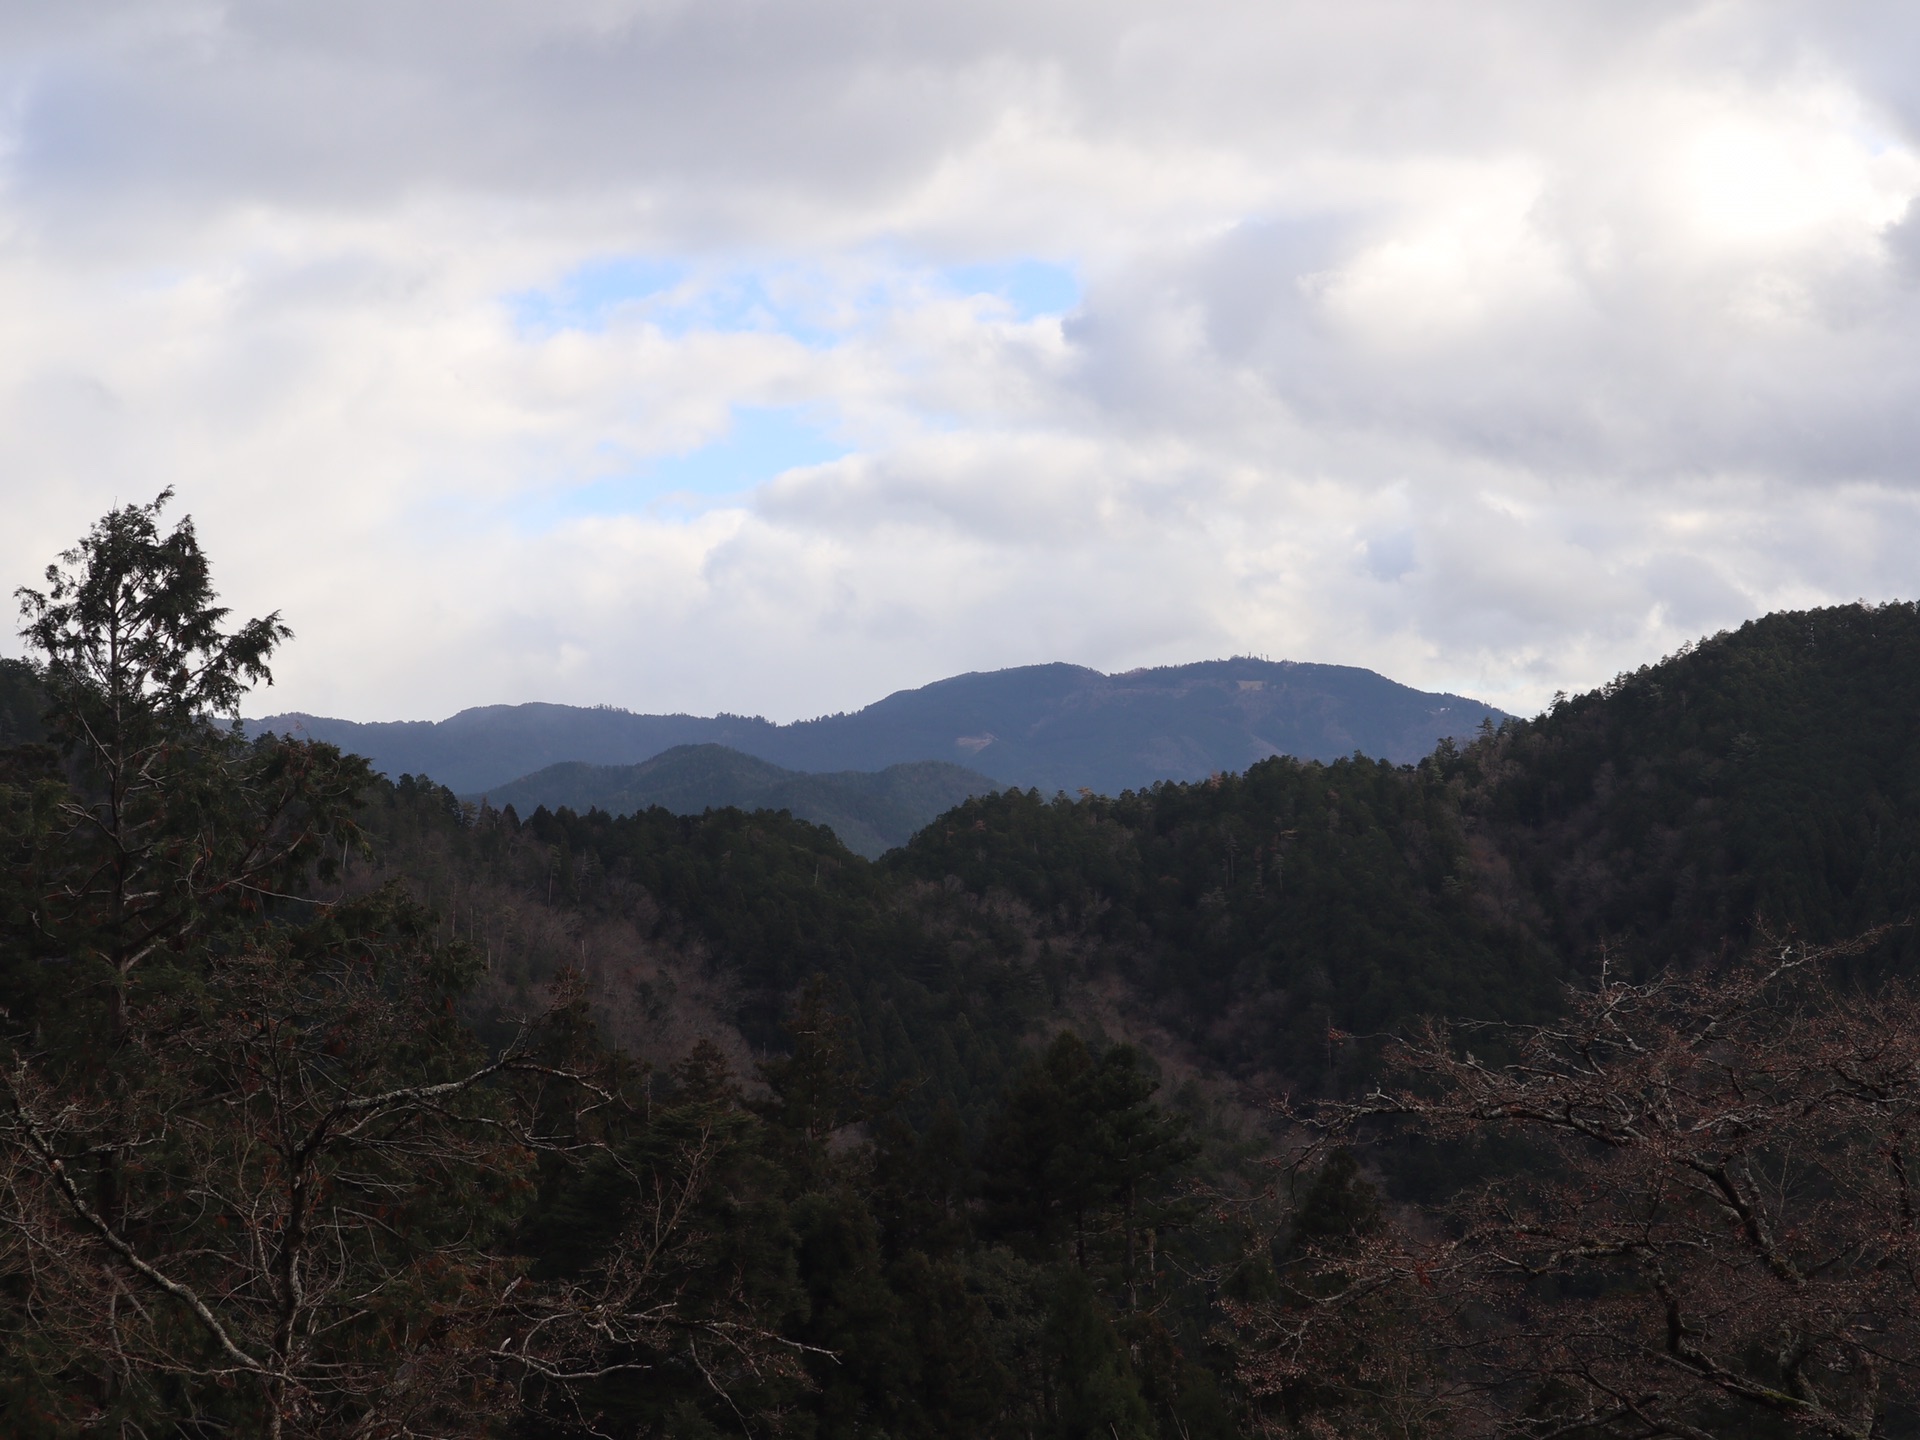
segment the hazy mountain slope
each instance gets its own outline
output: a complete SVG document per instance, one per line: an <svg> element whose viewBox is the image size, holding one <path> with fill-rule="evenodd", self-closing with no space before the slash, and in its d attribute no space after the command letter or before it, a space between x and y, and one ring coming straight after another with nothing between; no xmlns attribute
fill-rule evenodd
<svg viewBox="0 0 1920 1440"><path fill-rule="evenodd" d="M910 762L873 772L798 773L718 745L678 746L635 766L603 766L572 762L551 766L487 793L496 808L511 804L524 816L541 806L630 814L656 805L682 815L731 806L746 810L786 810L801 819L829 827L847 848L870 859L903 843L919 828L971 796L998 790L998 783L976 772L945 762Z"/></svg>
<svg viewBox="0 0 1920 1440"><path fill-rule="evenodd" d="M1219 771L1238 771L1271 754L1328 760L1358 752L1402 764L1418 759L1442 736L1466 737L1503 713L1464 697L1420 692L1356 667L1238 659L1109 675L1063 663L964 675L894 694L857 712L782 725L751 717L661 716L543 704L473 708L441 722L356 723L298 714L274 715L251 723L256 727L304 733L368 756L387 774L424 773L458 791L479 793L563 760L608 765L637 763L679 744L717 744L799 771L877 770L903 762L945 759L1022 788L1113 793L1167 779L1198 779Z"/></svg>
<svg viewBox="0 0 1920 1440"><path fill-rule="evenodd" d="M366 756L388 775L423 774L462 793L486 791L555 763L571 761L605 765L632 765L680 744L723 744L753 755L762 753L779 727L758 718L637 715L618 709L532 703L472 708L439 722L354 722L291 712L249 721L249 729L300 733Z"/></svg>
<svg viewBox="0 0 1920 1440"><path fill-rule="evenodd" d="M1326 761L1360 753L1398 763L1417 761L1444 735L1464 738L1504 713L1463 697L1422 693L1361 668L1236 659L1110 675L1059 665L962 676L888 697L852 717L893 745L936 755L935 745L970 754L973 765L1023 788L1075 791L1083 786L1108 795L1166 780L1195 780L1220 772L1236 772L1276 753ZM852 737L828 720L789 727L791 745L825 759Z"/></svg>

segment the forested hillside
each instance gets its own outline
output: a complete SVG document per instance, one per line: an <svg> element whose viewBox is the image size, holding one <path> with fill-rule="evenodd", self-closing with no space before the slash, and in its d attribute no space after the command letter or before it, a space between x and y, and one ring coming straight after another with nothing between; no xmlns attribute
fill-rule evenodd
<svg viewBox="0 0 1920 1440"><path fill-rule="evenodd" d="M848 849L871 859L902 844L936 816L972 796L1000 789L996 781L964 767L939 760L896 764L879 771L795 772L718 745L677 746L635 766L605 766L571 762L550 766L492 791L487 797L496 808L512 805L524 814L542 806L623 815L657 807L681 814L699 814L708 809L786 810L813 823L828 826Z"/></svg>
<svg viewBox="0 0 1920 1440"><path fill-rule="evenodd" d="M0 1076L0 1425L8 1434L980 1437L1190 1440L1260 1433L1639 1437L1906 1434L1920 1344L1906 1135L1920 1119L1920 1009L1911 918L1920 841L1920 612L1905 604L1773 616L1413 763L1269 758L1236 773L1102 797L1005 790L958 804L876 862L790 812L494 806L300 738L250 738L223 724L287 635L275 616L229 628L189 525L162 532L158 503L106 516L47 593L25 592L36 665L0 668Z"/></svg>
<svg viewBox="0 0 1920 1440"><path fill-rule="evenodd" d="M1920 613L1909 603L1773 614L1579 697L1440 762L1462 787L1463 807L1512 873L1539 932L1563 954L1588 957L1604 941L1643 970L1737 951L1759 924L1828 940L1913 914L1920 903ZM1913 941L1892 941L1907 969L1914 964Z"/></svg>

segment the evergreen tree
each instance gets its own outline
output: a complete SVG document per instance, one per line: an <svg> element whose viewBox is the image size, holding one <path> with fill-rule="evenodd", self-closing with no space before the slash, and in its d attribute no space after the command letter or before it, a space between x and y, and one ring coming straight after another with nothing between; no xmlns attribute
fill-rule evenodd
<svg viewBox="0 0 1920 1440"><path fill-rule="evenodd" d="M366 762L321 744L274 740L251 744L215 720L234 716L249 684L270 683L270 655L291 633L275 613L224 630L229 611L218 605L190 518L163 535L158 522L171 491L151 503L113 510L46 572L46 590L20 589L23 636L36 653L46 701L44 728L67 762L74 784L40 841L31 914L41 948L77 968L82 986L102 992L111 1039L124 1040L129 988L141 966L202 940L220 926L258 913L313 866L325 873L358 833L351 814L371 775Z"/></svg>
<svg viewBox="0 0 1920 1440"><path fill-rule="evenodd" d="M1159 1083L1150 1077L1138 1052L1127 1046L1110 1046L1096 1058L1072 1032L1062 1032L1016 1081L991 1129L982 1154L988 1230L1019 1239L1034 1255L1045 1256L1069 1240L1076 1266L1088 1269L1090 1239L1103 1210L1118 1209L1122 1284L1131 1305L1136 1297L1140 1210L1149 1188L1198 1154L1185 1121L1152 1103Z"/></svg>
<svg viewBox="0 0 1920 1440"><path fill-rule="evenodd" d="M1152 1418L1128 1360L1127 1351L1099 1303L1089 1279L1077 1268L1066 1267L1055 1272L1055 1282L1044 1336L1052 1375L1048 1440L1098 1440L1101 1436L1141 1440L1154 1434Z"/></svg>
<svg viewBox="0 0 1920 1440"><path fill-rule="evenodd" d="M1006 1237L1032 1259L1049 1259L1062 1245L1068 1245L1079 1268L1087 1266L1087 1221L1108 1193L1104 1178L1093 1164L1092 1099L1095 1064L1084 1043L1072 1032L1062 1032L1017 1077L992 1123L981 1156L987 1233Z"/></svg>
<svg viewBox="0 0 1920 1440"><path fill-rule="evenodd" d="M1120 1208L1124 1240L1124 1285L1129 1310L1138 1304L1139 1235L1144 1203L1155 1183L1199 1154L1186 1120L1152 1103L1160 1084L1148 1074L1142 1055L1131 1046L1107 1048L1086 1080L1084 1110L1089 1164ZM1152 1219L1163 1226L1184 1217L1178 1207L1155 1206Z"/></svg>

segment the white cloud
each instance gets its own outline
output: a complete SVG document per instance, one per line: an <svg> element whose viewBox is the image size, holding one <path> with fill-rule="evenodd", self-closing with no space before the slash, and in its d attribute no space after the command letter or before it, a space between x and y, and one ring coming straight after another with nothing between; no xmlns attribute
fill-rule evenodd
<svg viewBox="0 0 1920 1440"><path fill-rule="evenodd" d="M23 582L106 505L177 484L240 607L283 609L298 631L274 703L363 717L440 715L466 703L539 698L792 716L846 707L958 670L1063 658L1116 669L1242 650L1355 663L1525 709L1771 606L1918 593L1920 383L1920 28L1907 7L1374 0L1345 5L1068 0L901 8L881 0L273 5L148 1L117 7L0 6L0 559ZM669 495L672 457L730 442L747 411L803 415L844 460L750 450L760 483L734 495ZM1068 315L1037 314L951 279L1030 261L1072 270L1083 293Z"/></svg>

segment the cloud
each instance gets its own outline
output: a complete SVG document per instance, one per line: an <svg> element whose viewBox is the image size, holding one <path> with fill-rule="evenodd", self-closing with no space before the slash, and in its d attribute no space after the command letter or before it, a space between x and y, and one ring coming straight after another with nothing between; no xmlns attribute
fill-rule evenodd
<svg viewBox="0 0 1920 1440"><path fill-rule="evenodd" d="M879 0L556 0L552 3L143 4L0 10L0 563L23 582L106 505L178 486L241 609L282 608L298 632L272 703L369 718L440 715L464 704L538 698L793 716L842 708L955 671L1060 658L1115 669L1241 651L1355 663L1524 709L1770 607L1916 594L1920 359L1920 28L1906 7L1370 0L1342 6L1209 0L1174 11L1132 0L904 8Z"/></svg>

